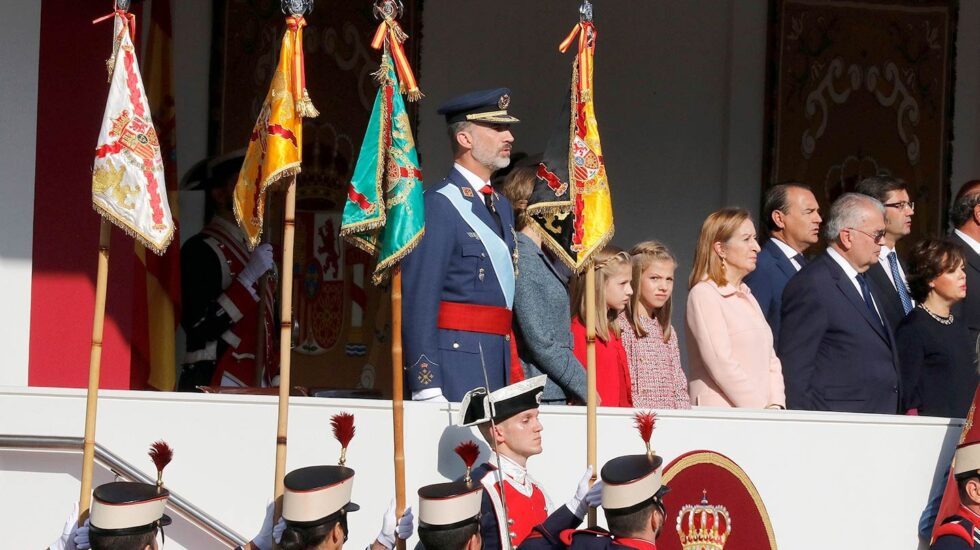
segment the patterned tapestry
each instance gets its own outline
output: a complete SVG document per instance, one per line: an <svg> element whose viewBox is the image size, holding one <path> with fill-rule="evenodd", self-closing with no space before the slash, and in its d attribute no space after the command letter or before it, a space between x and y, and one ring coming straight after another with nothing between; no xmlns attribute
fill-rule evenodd
<svg viewBox="0 0 980 550"><path fill-rule="evenodd" d="M373 258L338 237L347 188L378 87L370 75L378 69L378 54L369 45L378 23L372 12L372 0L352 2L317 1L303 33L307 88L320 117L304 119L303 169L297 180L297 204L294 270L294 314L292 383L308 387L375 389L390 397L390 297L387 288L372 285ZM226 0L215 4L212 58L210 151L219 155L245 147L277 60L279 41L285 26L279 0ZM418 68L421 16L418 0L408 0L400 22L410 37L406 53L414 67ZM268 199L267 225L274 248L281 250L283 192L273 192ZM410 119L416 114L409 108Z"/></svg>
<svg viewBox="0 0 980 550"><path fill-rule="evenodd" d="M770 23L767 111L769 117L763 187L786 181L801 181L812 186L824 213L836 196L852 190L860 179L884 171L908 181L916 209L911 238L903 240L899 247L944 230L949 191L957 1L953 0L884 1L774 0L770 7Z"/></svg>

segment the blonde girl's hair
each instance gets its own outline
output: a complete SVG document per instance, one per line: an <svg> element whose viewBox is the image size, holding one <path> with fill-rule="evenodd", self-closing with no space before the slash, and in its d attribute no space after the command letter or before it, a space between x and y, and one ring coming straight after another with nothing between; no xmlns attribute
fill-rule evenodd
<svg viewBox="0 0 980 550"><path fill-rule="evenodd" d="M714 282L719 286L725 286L728 282L726 276L724 263L713 247L714 243L719 242L723 243L731 239L742 223L750 218L750 213L742 208L727 207L716 211L710 214L703 223L698 240L692 270L690 275L688 290L706 278Z"/></svg>
<svg viewBox="0 0 980 550"><path fill-rule="evenodd" d="M501 193L509 200L513 208L515 217L515 230L520 231L529 223L529 217L526 210L536 179L536 168L532 166L520 166L515 168L507 175L501 189Z"/></svg>
<svg viewBox="0 0 980 550"><path fill-rule="evenodd" d="M605 287L607 280L621 269L630 267L630 255L620 248L612 245L608 245L595 254L591 268L595 271L595 323L596 335L601 341L606 342L610 339L610 332L618 338L621 330L615 321L617 313L606 306ZM585 272L579 274L573 279L571 287L571 300L572 314L585 326L587 316L586 301Z"/></svg>
<svg viewBox="0 0 980 550"><path fill-rule="evenodd" d="M643 274L651 265L655 261L672 262L676 268L677 260L665 245L657 241L644 241L633 246L629 251L632 265L632 282L633 294L627 309L627 317L638 338L647 337L647 331L643 328L641 323L643 306L641 300L641 286ZM672 297L668 296L666 303L656 311L654 317L661 327L664 342L669 341L671 334L671 321Z"/></svg>

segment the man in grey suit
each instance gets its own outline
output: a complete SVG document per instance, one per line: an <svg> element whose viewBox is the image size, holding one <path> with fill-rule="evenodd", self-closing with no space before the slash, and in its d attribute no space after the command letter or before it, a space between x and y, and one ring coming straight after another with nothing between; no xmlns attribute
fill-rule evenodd
<svg viewBox="0 0 980 550"><path fill-rule="evenodd" d="M774 337L774 345L778 345L778 338L780 323L781 297L786 283L807 263L803 253L812 245L818 242L821 219L817 200L809 187L801 183L786 183L772 186L765 195L763 210L763 220L771 236L762 246L757 258L756 269L745 277L744 281L750 288L770 326Z"/></svg>
<svg viewBox="0 0 980 550"><path fill-rule="evenodd" d="M973 180L962 186L950 210L950 221L954 228L952 239L960 244L966 257L967 289L967 298L954 307L954 316L965 321L975 343L980 334L980 180Z"/></svg>
<svg viewBox="0 0 980 550"><path fill-rule="evenodd" d="M877 199L885 208L885 235L877 264L871 266L867 273L873 293L892 332L896 329L900 321L910 312L914 305L908 286L904 264L897 255L896 246L898 241L910 234L915 204L911 201L906 182L887 174L881 174L863 179L854 191Z"/></svg>

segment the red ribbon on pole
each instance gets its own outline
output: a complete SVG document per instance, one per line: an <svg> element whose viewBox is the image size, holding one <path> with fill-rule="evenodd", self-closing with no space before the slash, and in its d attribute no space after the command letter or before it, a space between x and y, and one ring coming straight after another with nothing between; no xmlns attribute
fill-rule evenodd
<svg viewBox="0 0 980 550"><path fill-rule="evenodd" d="M375 49L382 49L386 38L395 63L395 68L401 83L400 89L407 94L408 101L418 101L422 96L402 44L407 40L408 36L402 29L396 20L389 16L386 16L376 31L370 46Z"/></svg>
<svg viewBox="0 0 980 550"><path fill-rule="evenodd" d="M577 56L579 101L585 101L589 95L592 85L592 61L594 54L597 32L592 22L584 21L577 24L559 46L560 53L565 53L573 41L578 37L578 51Z"/></svg>
<svg viewBox="0 0 980 550"><path fill-rule="evenodd" d="M302 15L291 15L286 18L287 32L293 33L293 82L292 91L295 102L295 109L298 116L308 118L314 118L320 114L313 105L306 88L305 75L305 60L303 48L302 30L307 24Z"/></svg>

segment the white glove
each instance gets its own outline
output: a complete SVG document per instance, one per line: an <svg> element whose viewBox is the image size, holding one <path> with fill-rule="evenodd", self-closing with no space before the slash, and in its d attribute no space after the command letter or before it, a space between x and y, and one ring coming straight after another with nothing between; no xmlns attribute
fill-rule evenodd
<svg viewBox="0 0 980 550"><path fill-rule="evenodd" d="M273 521L274 503L270 500L267 505L265 515L259 533L253 537L251 541L255 547L261 550L272 550L273 544Z"/></svg>
<svg viewBox="0 0 980 550"><path fill-rule="evenodd" d="M89 550L91 547L89 541L89 531L90 523L88 519L86 519L83 525L76 530L73 542L74 542L76 550Z"/></svg>
<svg viewBox="0 0 980 550"><path fill-rule="evenodd" d="M593 491L589 484L593 470L591 465L589 465L579 482L574 495L565 506L577 517L581 519L585 516L591 503L589 498ZM601 487L599 489L599 499L601 502ZM601 485L597 482L595 487Z"/></svg>
<svg viewBox="0 0 980 550"><path fill-rule="evenodd" d="M414 401L418 401L434 403L448 403L447 399L442 392L441 388L428 388L412 393L412 398Z"/></svg>
<svg viewBox="0 0 980 550"><path fill-rule="evenodd" d="M78 510L78 504L76 501L72 510L69 514L64 525L61 536L48 546L49 550L76 550L76 546L74 540L75 531L77 530Z"/></svg>
<svg viewBox="0 0 980 550"><path fill-rule="evenodd" d="M271 269L274 265L273 252L272 245L268 243L262 243L252 252L246 265L238 275L238 279L245 287L252 288L261 276Z"/></svg>
<svg viewBox="0 0 980 550"><path fill-rule="evenodd" d="M278 545L281 540L284 531L286 527L286 523L284 518L281 516L273 528L272 534L273 538Z"/></svg>
<svg viewBox="0 0 980 550"><path fill-rule="evenodd" d="M405 540L411 537L414 531L414 516L410 506L406 508L404 512L397 522L395 519L395 500L393 499L384 515L382 529L377 538L379 543L389 550L394 548L396 541L396 534L398 539Z"/></svg>
<svg viewBox="0 0 980 550"><path fill-rule="evenodd" d="M586 496L585 500L589 508L597 508L601 506L602 502L602 491L605 483L600 479L595 482L589 490Z"/></svg>

